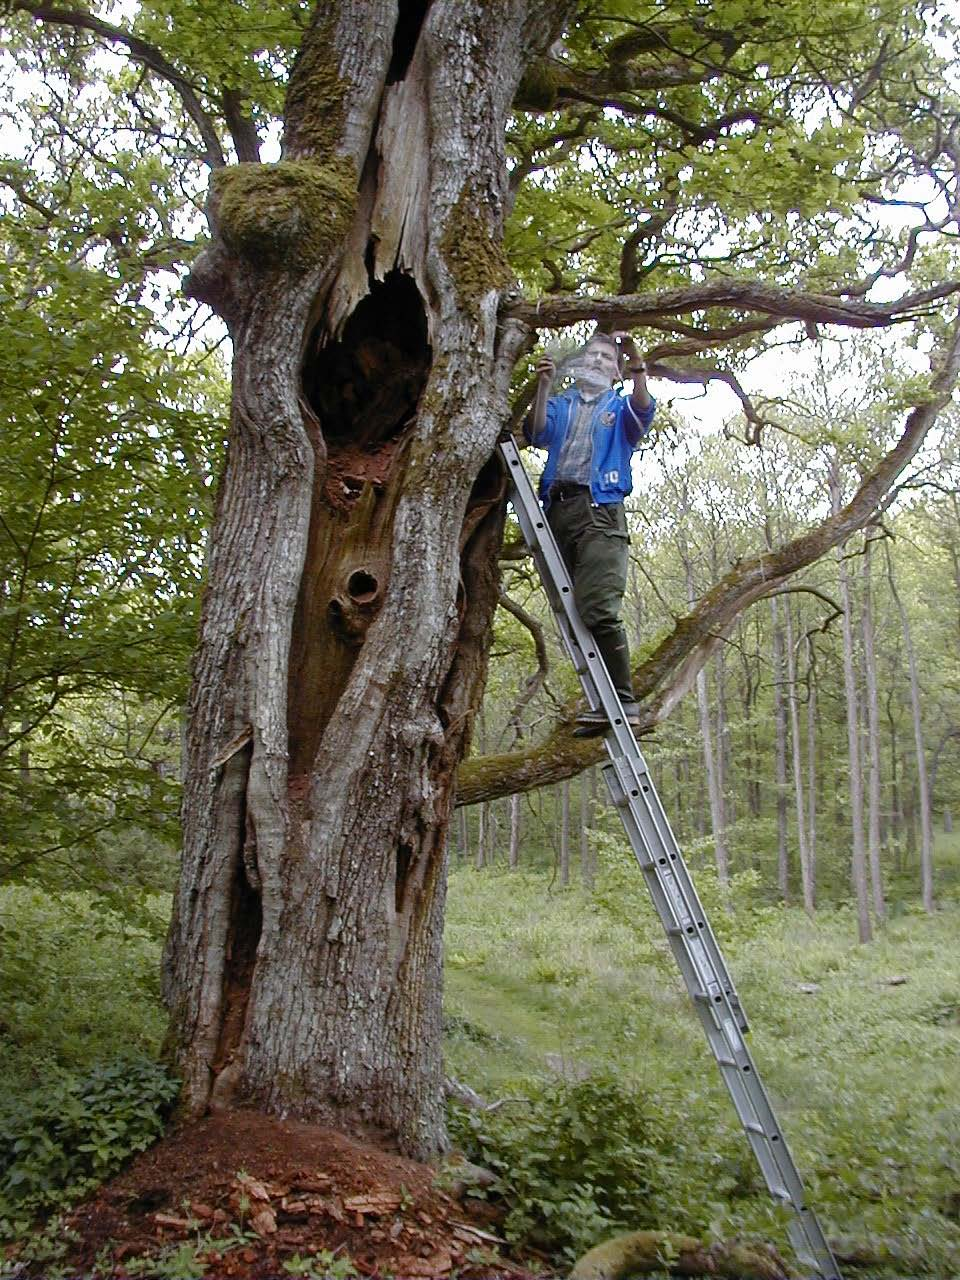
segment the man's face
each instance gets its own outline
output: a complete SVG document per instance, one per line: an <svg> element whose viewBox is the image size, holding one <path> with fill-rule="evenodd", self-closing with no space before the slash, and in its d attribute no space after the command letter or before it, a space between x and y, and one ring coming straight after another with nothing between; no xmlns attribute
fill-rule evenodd
<svg viewBox="0 0 960 1280"><path fill-rule="evenodd" d="M593 341L588 344L584 352L584 363L605 375L607 381L612 384L618 373L618 363L615 349L609 344L603 342Z"/></svg>
<svg viewBox="0 0 960 1280"><path fill-rule="evenodd" d="M580 387L600 389L611 386L619 372L616 350L612 345L601 341L591 341L584 349L573 377Z"/></svg>

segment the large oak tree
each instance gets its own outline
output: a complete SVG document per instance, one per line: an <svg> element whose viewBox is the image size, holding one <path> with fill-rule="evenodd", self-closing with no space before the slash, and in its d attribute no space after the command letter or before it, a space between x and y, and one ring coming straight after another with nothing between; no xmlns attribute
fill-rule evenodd
<svg viewBox="0 0 960 1280"><path fill-rule="evenodd" d="M929 39L946 29L937 8L880 0L754 0L576 3L571 0L321 0L312 8L266 4L217 11L183 0L145 3L129 26L100 12L16 0L18 35L95 74L95 50L107 46L127 59L131 124L179 177L209 167L208 240L193 261L186 290L223 318L233 343L232 418L211 536L186 739L183 864L164 965L173 1046L190 1110L239 1102L379 1133L420 1157L443 1146L440 1007L445 835L457 789L464 802L568 777L597 755L559 724L547 740L498 759L463 761L484 681L505 517L505 482L495 458L496 436L524 405L515 371L541 332L591 320L636 329L656 377L689 383L722 379L742 398L748 447L760 447L774 416L742 391L737 370L783 335L815 341L826 326L917 325L932 343L931 371L902 394L903 433L841 512L779 547L735 564L638 666L635 683L652 725L669 713L740 613L875 517L953 390L960 352L947 250L957 219L957 115ZM109 227L95 233L119 263L156 247ZM260 147L273 119L281 133L280 160L262 163ZM23 174L14 174L17 198L38 203ZM905 225L883 220L889 202L909 212Z"/></svg>

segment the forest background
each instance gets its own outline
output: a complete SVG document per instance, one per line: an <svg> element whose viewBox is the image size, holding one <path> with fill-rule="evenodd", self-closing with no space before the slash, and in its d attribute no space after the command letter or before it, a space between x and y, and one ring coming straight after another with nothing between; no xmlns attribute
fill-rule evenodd
<svg viewBox="0 0 960 1280"><path fill-rule="evenodd" d="M14 142L1 170L3 251L0 668L0 983L4 1141L0 1145L0 1228L10 1238L90 1185L154 1132L171 1087L157 1059L164 1026L157 973L177 864L181 719L229 396L226 343L205 309L180 299L177 268L194 255L205 138L184 148L184 100L75 25L40 37L14 17L4 113ZM731 959L789 1135L835 1238L879 1243L893 1271L948 1276L960 1265L960 1103L951 1074L960 1035L960 844L952 817L960 804L960 421L949 407L869 528L742 614L680 705L643 745L664 802ZM570 1257L611 1227L649 1225L777 1238L782 1228L752 1170L593 768L547 788L486 800L467 786L450 837L446 1047L448 1071L483 1094L530 1097L508 1125L453 1110L453 1133L510 1187L512 1237ZM732 564L791 537L846 501L896 437L943 319L931 311L904 342L817 333L816 351L775 394L748 394L750 360L809 338L809 322L733 345L719 375L738 392L740 412L697 431L663 380L657 440L637 468L627 625L641 658ZM532 569L508 528L502 591L474 756L505 752L538 740L576 694ZM594 153L515 212L506 247L525 286L601 284L613 257L603 187L619 180ZM914 289L949 275L951 245L911 233L947 219L916 189L911 213L875 254L909 255ZM737 264L724 227L705 234L671 223L671 270L705 255ZM581 1114L622 1141L621 1164L600 1149L588 1183L574 1135ZM818 200L847 228L852 215L823 172ZM54 1132L49 1116L73 1099L75 1133ZM649 215L658 235L676 212L669 198ZM795 191L783 197L786 226L800 226ZM182 22L176 57L198 56ZM530 352L514 379L519 398L534 358ZM110 1128L123 1105L130 1123Z"/></svg>

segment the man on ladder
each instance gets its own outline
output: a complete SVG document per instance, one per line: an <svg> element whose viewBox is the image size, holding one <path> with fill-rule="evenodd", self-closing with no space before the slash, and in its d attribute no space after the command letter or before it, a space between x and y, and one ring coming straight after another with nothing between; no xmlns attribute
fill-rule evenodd
<svg viewBox="0 0 960 1280"><path fill-rule="evenodd" d="M541 358L536 366L539 382L534 406L523 427L528 442L549 452L538 493L552 531L572 578L577 611L593 636L621 701L628 725L639 726L639 706L633 698L628 640L620 615L627 577L629 536L623 502L632 489L631 455L650 431L656 405L646 386L646 368L631 335L595 333L567 370L574 384L560 394L550 395L558 370L549 355ZM575 736L591 736L604 732L609 720L600 706L578 714ZM633 379L633 392L627 398L612 386L626 373Z"/></svg>
<svg viewBox="0 0 960 1280"><path fill-rule="evenodd" d="M772 1197L794 1213L787 1227L800 1261L813 1267L820 1280L841 1280L838 1269L744 1038L748 1025L738 996L625 711L633 701L628 659L610 639L618 626L626 569L626 541L610 534L623 528L605 508L618 506L630 490L629 457L651 423L654 408L632 340L623 342L636 382L629 401L612 391L612 379L619 371L618 351L609 338L593 336L586 351L601 345L574 375L575 389L565 395L549 396L554 362L541 360L539 393L525 432L533 444L548 448L548 462L537 501L512 435L503 436L498 447L511 487L511 503L543 583L560 635L591 707L601 712L582 728L604 734L608 761L602 772L712 1052ZM618 547L622 548L622 569L604 642L590 631L579 611L597 562L619 564ZM564 480L572 452L574 481ZM588 448L578 436L586 423Z"/></svg>

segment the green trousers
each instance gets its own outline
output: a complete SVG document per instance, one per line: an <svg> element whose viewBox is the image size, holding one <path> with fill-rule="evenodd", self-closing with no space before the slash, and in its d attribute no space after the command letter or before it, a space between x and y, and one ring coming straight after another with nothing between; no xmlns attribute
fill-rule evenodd
<svg viewBox="0 0 960 1280"><path fill-rule="evenodd" d="M623 503L592 505L589 493L585 491L563 500L555 499L548 508L547 519L573 581L575 602L580 616L593 635L621 701L633 702L628 641L620 616L627 579L629 540Z"/></svg>

